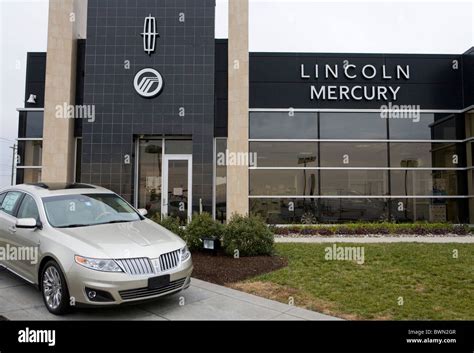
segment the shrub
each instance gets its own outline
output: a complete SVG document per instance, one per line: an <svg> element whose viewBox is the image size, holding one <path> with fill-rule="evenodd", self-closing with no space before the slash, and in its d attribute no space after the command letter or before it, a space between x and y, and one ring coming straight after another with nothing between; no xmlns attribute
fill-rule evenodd
<svg viewBox="0 0 474 353"><path fill-rule="evenodd" d="M234 215L225 227L223 234L223 244L225 252L229 255L234 255L235 250L239 250L239 256L246 256L269 255L273 253L274 238L272 232L261 218L257 216L244 216Z"/></svg>
<svg viewBox="0 0 474 353"><path fill-rule="evenodd" d="M185 230L181 227L180 220L178 217L164 217L160 219L160 215L156 215L151 218L151 220L152 220L159 224L173 233L174 233L184 239L186 234Z"/></svg>
<svg viewBox="0 0 474 353"><path fill-rule="evenodd" d="M190 250L195 250L202 249L202 239L206 237L214 237L220 240L222 237L222 230L223 226L219 222L215 221L211 215L207 213L200 214L195 214L187 227L186 231L186 235L185 239Z"/></svg>
<svg viewBox="0 0 474 353"><path fill-rule="evenodd" d="M310 236L353 235L367 235L371 234L398 235L445 235L449 234L462 235L470 234L470 228L466 225L454 225L447 223L400 223L402 224L383 222L385 223L350 223L330 226L320 225L309 226L303 225L297 226L293 225L285 227L279 227L275 229L275 235L282 235L298 234Z"/></svg>

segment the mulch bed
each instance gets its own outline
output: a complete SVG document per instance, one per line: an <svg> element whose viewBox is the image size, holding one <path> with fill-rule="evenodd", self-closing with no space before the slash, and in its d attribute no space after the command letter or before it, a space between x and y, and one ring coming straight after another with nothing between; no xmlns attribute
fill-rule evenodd
<svg viewBox="0 0 474 353"><path fill-rule="evenodd" d="M224 284L237 282L262 274L274 271L287 266L288 264L287 259L277 256L265 256L243 257L237 259L223 254L214 255L197 252L192 254L194 267L193 277L220 285Z"/></svg>

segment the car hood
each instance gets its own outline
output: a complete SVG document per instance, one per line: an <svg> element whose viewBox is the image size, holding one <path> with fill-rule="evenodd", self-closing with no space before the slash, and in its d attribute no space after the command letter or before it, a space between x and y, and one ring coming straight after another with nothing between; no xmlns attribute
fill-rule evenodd
<svg viewBox="0 0 474 353"><path fill-rule="evenodd" d="M184 247L184 241L174 234L166 229L149 220L124 223L108 224L86 227L66 229L61 229L62 233L67 235L84 244L84 249L82 253L80 249L74 249L77 254L84 256L100 256L96 253L91 255L91 249L96 249L108 257L115 258L148 257L152 258L157 257L161 254L175 250Z"/></svg>

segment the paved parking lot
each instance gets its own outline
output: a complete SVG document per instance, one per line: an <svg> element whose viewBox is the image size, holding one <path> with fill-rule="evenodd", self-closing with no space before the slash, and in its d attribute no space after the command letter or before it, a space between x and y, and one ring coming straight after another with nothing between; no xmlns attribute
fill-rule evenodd
<svg viewBox="0 0 474 353"><path fill-rule="evenodd" d="M273 301L206 282L194 278L190 288L183 292L147 303L103 309L80 309L69 315L61 317L54 316L48 312L44 306L40 292L6 270L0 267L0 315L9 320L56 320L60 319L69 320L335 320L336 318Z"/></svg>

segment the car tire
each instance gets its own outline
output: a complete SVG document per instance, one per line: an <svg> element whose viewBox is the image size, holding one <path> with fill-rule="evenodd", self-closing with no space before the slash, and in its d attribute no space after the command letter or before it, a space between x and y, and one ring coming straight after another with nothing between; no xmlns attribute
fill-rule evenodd
<svg viewBox="0 0 474 353"><path fill-rule="evenodd" d="M40 283L40 288L43 298L44 303L49 312L55 315L63 315L71 311L70 300L67 284L64 276L59 265L54 261L50 259L41 270Z"/></svg>

